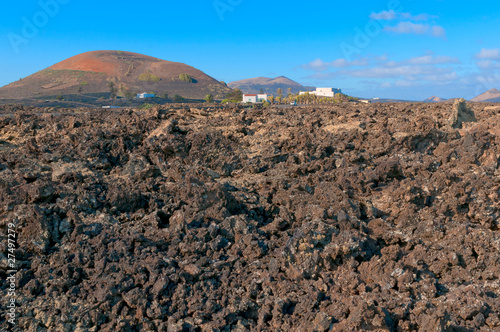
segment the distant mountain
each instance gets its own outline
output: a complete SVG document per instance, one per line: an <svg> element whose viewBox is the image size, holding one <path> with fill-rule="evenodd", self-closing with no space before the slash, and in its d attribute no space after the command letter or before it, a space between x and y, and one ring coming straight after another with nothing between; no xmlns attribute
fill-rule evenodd
<svg viewBox="0 0 500 332"><path fill-rule="evenodd" d="M168 93L171 97L176 94L188 98L202 99L208 94L213 94L215 98L221 98L230 92L230 88L199 70L182 63L167 61L152 57L135 53L119 51L95 51L77 55L27 77L0 88L0 99L16 99L39 98L62 95L102 95L106 97L111 95L111 89L114 89L116 94L122 96L145 92L153 92L157 94ZM182 76L184 80L180 78L180 74L187 74Z"/></svg>
<svg viewBox="0 0 500 332"><path fill-rule="evenodd" d="M315 87L304 86L284 76L279 77L273 78L261 77L241 80L228 83L229 87L234 89L236 88L241 90L245 93L259 93L261 89L268 94L276 94L276 92L280 87L285 95L290 87L292 93L297 93L301 91L310 91L315 90Z"/></svg>
<svg viewBox="0 0 500 332"><path fill-rule="evenodd" d="M496 89L492 89L472 99L471 100L471 101L478 102L500 102L500 91Z"/></svg>
<svg viewBox="0 0 500 332"><path fill-rule="evenodd" d="M436 103L445 101L445 99L435 96L433 96L429 98L423 101L423 102L430 103Z"/></svg>

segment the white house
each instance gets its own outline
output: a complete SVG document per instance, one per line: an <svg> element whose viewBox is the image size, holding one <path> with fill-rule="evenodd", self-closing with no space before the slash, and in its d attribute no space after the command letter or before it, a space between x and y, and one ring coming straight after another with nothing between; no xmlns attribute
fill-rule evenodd
<svg viewBox="0 0 500 332"><path fill-rule="evenodd" d="M242 102L245 103L257 103L257 95L255 94L245 94L244 93Z"/></svg>
<svg viewBox="0 0 500 332"><path fill-rule="evenodd" d="M268 95L266 94L244 94L243 97L243 103L253 103L264 102L268 100Z"/></svg>
<svg viewBox="0 0 500 332"><path fill-rule="evenodd" d="M144 92L145 93L139 94L138 93L136 98L142 99L147 98L153 98L157 96L154 94L152 94Z"/></svg>
<svg viewBox="0 0 500 332"><path fill-rule="evenodd" d="M319 97L334 97L335 94L340 94L341 92L342 94L341 89L331 88L316 88L316 91L306 92L301 91L300 94L301 95L305 94L306 93L313 94Z"/></svg>

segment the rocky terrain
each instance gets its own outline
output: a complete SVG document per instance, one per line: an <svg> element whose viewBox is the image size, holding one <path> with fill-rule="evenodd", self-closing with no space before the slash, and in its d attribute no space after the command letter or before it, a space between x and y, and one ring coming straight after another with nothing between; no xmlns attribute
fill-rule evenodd
<svg viewBox="0 0 500 332"><path fill-rule="evenodd" d="M178 106L147 111L60 110L54 115L48 109L6 106L0 119L0 175L1 279L6 281L7 223L15 223L18 236L16 287L18 311L15 331L496 331L500 330L500 249L499 210L500 105L473 103L468 122L448 104L402 103L361 105L348 103L333 106L257 109ZM0 317L2 331L10 326L5 315ZM6 299L7 283L1 282L2 299Z"/></svg>

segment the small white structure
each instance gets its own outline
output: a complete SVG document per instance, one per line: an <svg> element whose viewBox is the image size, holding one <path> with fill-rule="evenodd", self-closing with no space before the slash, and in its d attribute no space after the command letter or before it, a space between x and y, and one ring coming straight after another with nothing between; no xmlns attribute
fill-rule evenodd
<svg viewBox="0 0 500 332"><path fill-rule="evenodd" d="M257 101L260 102L267 102L268 100L268 95L266 94L258 94L257 97Z"/></svg>
<svg viewBox="0 0 500 332"><path fill-rule="evenodd" d="M331 88L316 88L316 91L304 92L302 91L301 90L300 95L307 94L305 93L313 94L319 97L334 97L336 93L337 94L343 93L341 91L341 89Z"/></svg>
<svg viewBox="0 0 500 332"><path fill-rule="evenodd" d="M245 94L244 93L242 102L245 103L255 103L266 102L268 99L268 95L266 94Z"/></svg>
<svg viewBox="0 0 500 332"><path fill-rule="evenodd" d="M154 94L152 94L144 92L144 93L139 94L138 93L136 98L140 99L149 98L153 98L157 96Z"/></svg>
<svg viewBox="0 0 500 332"><path fill-rule="evenodd" d="M245 103L257 103L257 95L255 94L245 94L244 93L242 102Z"/></svg>

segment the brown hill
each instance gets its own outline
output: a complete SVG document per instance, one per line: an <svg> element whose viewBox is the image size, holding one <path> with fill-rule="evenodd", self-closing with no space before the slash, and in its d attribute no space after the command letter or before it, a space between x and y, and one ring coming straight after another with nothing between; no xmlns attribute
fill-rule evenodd
<svg viewBox="0 0 500 332"><path fill-rule="evenodd" d="M96 51L85 53L72 57L25 78L0 88L0 99L23 99L57 95L80 94L111 94L110 81L118 94L122 96L145 92L154 92L158 94L168 93L171 97L176 94L189 98L202 98L208 94L212 94L217 98L221 98L230 91L228 87L197 69L182 63L173 62L135 53L119 51ZM191 82L179 79L179 74L185 74L192 78Z"/></svg>
<svg viewBox="0 0 500 332"><path fill-rule="evenodd" d="M285 95L290 87L293 93L297 93L301 91L306 91L313 90L315 87L310 87L304 86L284 76L280 76L275 78L260 77L235 81L227 84L231 88L237 88L241 90L245 93L258 93L262 89L265 93L272 94L276 94L280 87Z"/></svg>
<svg viewBox="0 0 500 332"><path fill-rule="evenodd" d="M472 99L471 101L478 102L500 102L500 91L496 89L492 89Z"/></svg>
<svg viewBox="0 0 500 332"><path fill-rule="evenodd" d="M435 96L433 96L429 98L423 101L423 102L430 103L442 102L446 100L445 99Z"/></svg>

